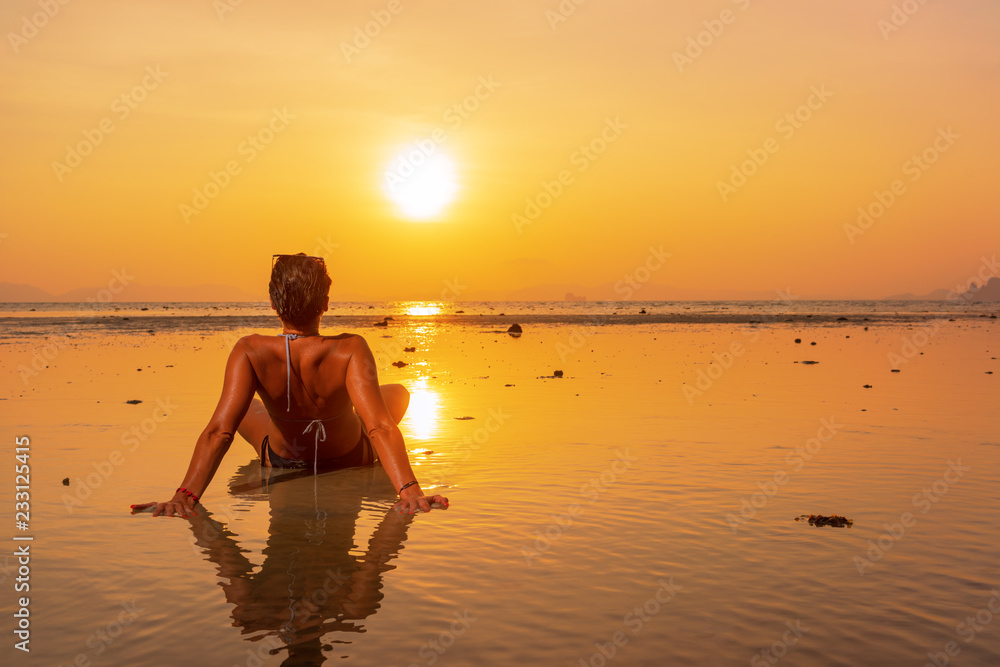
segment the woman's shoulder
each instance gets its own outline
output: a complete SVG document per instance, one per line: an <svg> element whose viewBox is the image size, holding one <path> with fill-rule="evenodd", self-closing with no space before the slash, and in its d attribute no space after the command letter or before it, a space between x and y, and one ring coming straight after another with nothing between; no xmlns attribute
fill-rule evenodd
<svg viewBox="0 0 1000 667"><path fill-rule="evenodd" d="M336 335L323 335L323 341L333 341L338 348L348 351L353 351L362 347L367 347L367 342L363 336L353 333L343 333Z"/></svg>
<svg viewBox="0 0 1000 667"><path fill-rule="evenodd" d="M246 350L252 350L272 346L279 342L283 347L283 337L279 335L271 335L254 333L239 338L234 345L234 349L239 348ZM363 336L353 333L342 333L335 335L321 335L321 340L325 342L330 341L334 342L345 347L366 346L367 344Z"/></svg>

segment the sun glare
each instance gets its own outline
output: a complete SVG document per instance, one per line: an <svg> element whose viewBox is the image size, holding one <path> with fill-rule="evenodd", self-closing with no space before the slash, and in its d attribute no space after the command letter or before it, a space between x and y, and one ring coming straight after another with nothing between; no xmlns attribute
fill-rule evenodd
<svg viewBox="0 0 1000 667"><path fill-rule="evenodd" d="M413 316L423 316L436 315L441 312L441 307L433 302L414 302L405 305L405 314Z"/></svg>
<svg viewBox="0 0 1000 667"><path fill-rule="evenodd" d="M428 152L422 148L415 146L401 152L393 161L385 174L384 189L390 200L394 202L401 213L409 219L427 221L439 215L454 198L458 189L454 166L449 158L438 152Z"/></svg>
<svg viewBox="0 0 1000 667"><path fill-rule="evenodd" d="M437 393L428 387L428 382L426 378L421 378L409 385L410 401L402 426L406 427L407 437L416 440L427 440L433 438L438 432L440 416L440 401Z"/></svg>

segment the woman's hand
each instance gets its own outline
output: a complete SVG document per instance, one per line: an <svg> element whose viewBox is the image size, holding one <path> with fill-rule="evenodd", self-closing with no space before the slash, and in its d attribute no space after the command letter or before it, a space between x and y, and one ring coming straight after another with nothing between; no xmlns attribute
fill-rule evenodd
<svg viewBox="0 0 1000 667"><path fill-rule="evenodd" d="M407 514L413 514L419 511L429 512L435 503L439 509L446 509L450 506L447 498L441 495L425 496L418 485L413 485L403 490L400 495L400 500L394 505L394 509L399 512Z"/></svg>
<svg viewBox="0 0 1000 667"><path fill-rule="evenodd" d="M153 502L131 505L132 514L139 513L151 507L156 507L152 513L154 517L165 515L169 517L188 518L189 515L193 516L197 515L195 508L196 501L184 494L177 493L171 501L165 502Z"/></svg>

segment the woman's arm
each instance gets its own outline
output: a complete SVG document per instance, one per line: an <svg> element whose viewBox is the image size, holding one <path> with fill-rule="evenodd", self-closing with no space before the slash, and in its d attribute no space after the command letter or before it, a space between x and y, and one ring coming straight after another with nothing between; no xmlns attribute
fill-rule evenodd
<svg viewBox="0 0 1000 667"><path fill-rule="evenodd" d="M376 363L367 343L361 336L353 337L352 354L347 367L346 385L351 400L368 429L368 435L380 458L382 465L400 497L399 510L410 513L420 510L431 511L430 503L435 502L447 505L447 498L437 495L426 499L418 483L410 485L400 491L402 487L416 480L410 464L402 435L384 402L378 380Z"/></svg>
<svg viewBox="0 0 1000 667"><path fill-rule="evenodd" d="M254 396L257 381L255 373L247 355L247 344L242 338L234 347L227 362L223 390L215 412L198 439L186 474L180 487L200 498L212 479L234 438L237 428L245 415ZM132 506L133 512L156 505L153 516L161 515L186 517L188 513L195 514L194 508L197 501L183 491L177 491L170 501L163 503L147 503Z"/></svg>

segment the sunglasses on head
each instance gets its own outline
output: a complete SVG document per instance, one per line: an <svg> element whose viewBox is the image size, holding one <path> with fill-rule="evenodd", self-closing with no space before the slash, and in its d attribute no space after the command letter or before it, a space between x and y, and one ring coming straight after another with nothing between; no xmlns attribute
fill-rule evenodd
<svg viewBox="0 0 1000 667"><path fill-rule="evenodd" d="M320 263L325 265L325 261L324 258L315 256L310 256L298 254L274 254L272 257L272 270L279 258L290 258L309 259L318 261Z"/></svg>

